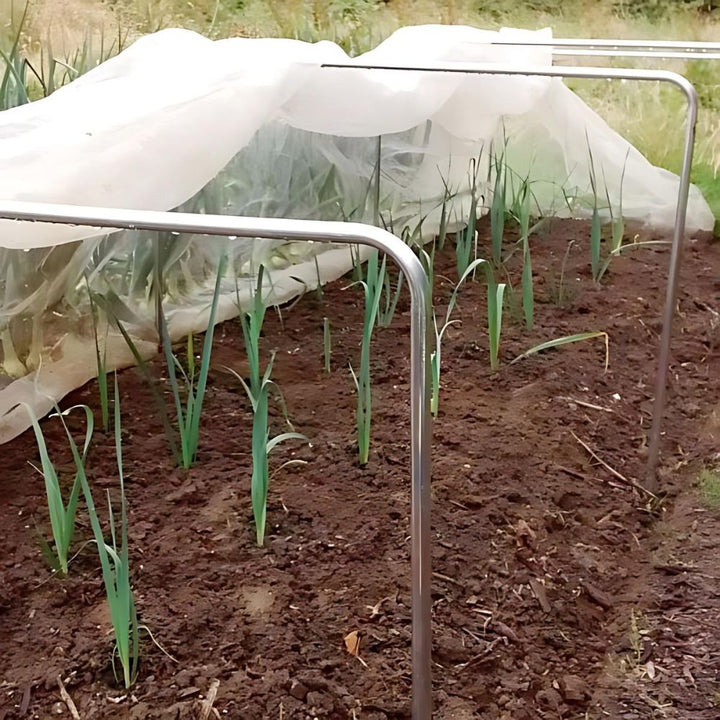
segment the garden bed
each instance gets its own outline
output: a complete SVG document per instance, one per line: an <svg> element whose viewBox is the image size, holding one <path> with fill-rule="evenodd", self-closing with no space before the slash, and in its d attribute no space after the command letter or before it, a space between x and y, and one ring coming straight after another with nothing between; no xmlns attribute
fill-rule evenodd
<svg viewBox="0 0 720 720"><path fill-rule="evenodd" d="M489 372L484 286L470 281L460 289L455 325L446 332L439 417L433 422L433 639L435 718L567 718L718 718L718 640L710 631L720 619L717 513L699 504L692 483L717 450L720 359L716 346L720 301L720 249L707 238L687 242L675 334L660 482L670 496L650 498L622 480L642 481L668 257L667 249L635 249L614 260L600 287L590 279L587 223L552 221L533 240L536 330L529 334L505 312L499 373ZM0 718L71 716L57 684L60 676L81 718L353 718L368 720L410 717L409 479L409 306L403 296L391 328L377 330L373 343L373 436L370 463L359 469L354 434L355 398L347 362L358 363L363 311L361 292L342 281L266 318L263 350L277 350L274 377L282 389L293 425L312 445L282 444L274 456L265 548L256 547L249 493L251 409L240 383L224 367L247 372L239 322L221 325L216 338L197 463L189 472L174 467L152 396L135 370L120 374L132 573L140 617L158 643L143 635L139 681L128 693L119 689L113 677L111 629L94 547L90 528L82 514L69 579L51 578L38 538L48 535L43 479L26 463L38 457L31 433L2 448L0 600ZM113 437L98 432L88 465L94 487L118 492ZM609 335L609 367L601 338L570 345L511 365L509 361L540 341L597 329ZM456 274L449 242L436 264L436 304L442 313ZM51 453L68 470L72 461L56 419L43 422ZM323 373L323 316L332 327L332 372ZM99 405L94 385L78 391L64 402ZM343 638L359 631L359 658L349 653ZM618 474L594 462L582 441ZM573 242L561 279L567 241Z"/></svg>

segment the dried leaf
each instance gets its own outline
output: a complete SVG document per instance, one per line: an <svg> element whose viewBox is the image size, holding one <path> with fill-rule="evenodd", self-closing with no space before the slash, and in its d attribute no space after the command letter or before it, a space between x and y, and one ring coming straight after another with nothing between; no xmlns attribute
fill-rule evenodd
<svg viewBox="0 0 720 720"><path fill-rule="evenodd" d="M344 638L345 647L350 654L356 657L359 657L360 638L360 632L356 630L351 632L347 635Z"/></svg>

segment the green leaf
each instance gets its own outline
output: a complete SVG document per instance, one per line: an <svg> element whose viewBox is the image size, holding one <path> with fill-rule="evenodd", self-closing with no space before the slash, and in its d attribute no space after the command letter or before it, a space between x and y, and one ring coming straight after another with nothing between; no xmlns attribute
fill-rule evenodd
<svg viewBox="0 0 720 720"><path fill-rule="evenodd" d="M565 336L541 343L531 348L515 358L510 362L513 364L521 360L543 351L569 344L601 337L605 339L605 369L607 370L609 359L609 338L607 333L602 331L594 331Z"/></svg>

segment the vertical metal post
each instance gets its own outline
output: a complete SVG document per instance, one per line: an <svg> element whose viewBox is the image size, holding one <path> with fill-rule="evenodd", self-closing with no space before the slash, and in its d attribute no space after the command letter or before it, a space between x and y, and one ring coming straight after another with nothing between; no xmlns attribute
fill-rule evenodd
<svg viewBox="0 0 720 720"><path fill-rule="evenodd" d="M682 88L687 100L684 149L678 201L669 269L655 388L652 423L648 447L648 458L645 486L654 493L658 491L657 467L659 459L664 410L666 402L667 374L669 370L672 332L682 255L681 250L682 238L677 236L684 234L684 217L680 217L679 209L683 203L687 206L689 184L698 108L698 100L694 86L686 80L686 86ZM697 59L720 60L720 43L605 39L560 39L535 41L531 39L530 45L550 47L554 55L577 56L603 56L636 57L644 59ZM510 45L525 45L525 42L500 39L491 44Z"/></svg>
<svg viewBox="0 0 720 720"><path fill-rule="evenodd" d="M0 218L121 229L139 229L210 235L367 245L386 253L397 263L407 279L411 297L411 334L410 338L411 384L411 520L412 648L412 720L430 720L432 715L431 656L431 576L430 503L431 460L430 367L428 349L429 285L427 276L418 258L403 241L383 229L363 224L304 220L271 219L145 211L37 203L0 201Z"/></svg>
<svg viewBox="0 0 720 720"><path fill-rule="evenodd" d="M686 218L698 101L694 86L684 77L677 73L661 70L628 69L562 66L558 67L522 67L517 65L480 63L441 63L424 66L369 65L333 63L321 67L339 69L353 69L439 73L452 73L513 76L570 77L593 79L618 79L672 83L682 91L687 101L686 124L682 165L672 242L672 246L657 370L645 483L648 490L655 492L658 486L656 473L659 456L666 392L666 386L672 335L672 327Z"/></svg>

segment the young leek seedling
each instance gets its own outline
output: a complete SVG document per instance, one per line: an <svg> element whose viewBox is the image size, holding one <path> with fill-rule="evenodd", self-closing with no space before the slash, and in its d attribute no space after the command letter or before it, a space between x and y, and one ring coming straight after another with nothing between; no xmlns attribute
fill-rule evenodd
<svg viewBox="0 0 720 720"><path fill-rule="evenodd" d="M623 241L625 233L625 224L623 214L623 201L622 197L625 173L627 162L628 149L622 171L620 182L620 193L617 213L614 212L610 198L609 191L605 182L605 192L608 208L610 214L611 234L610 247L606 254L605 260L599 268L596 281L600 282L602 278L608 269L612 258L620 253L623 245Z"/></svg>
<svg viewBox="0 0 720 720"><path fill-rule="evenodd" d="M478 161L474 158L471 162L471 200L467 223L464 229L456 233L456 266L458 278L462 277L470 264L473 251L476 245L478 211L477 174Z"/></svg>
<svg viewBox="0 0 720 720"><path fill-rule="evenodd" d="M586 132L586 141L588 146L589 160L589 174L591 187L593 194L593 206L591 219L590 238L590 260L592 277L595 282L599 282L601 267L600 263L601 257L602 231L601 219L599 212L597 179L594 164L594 160L588 136Z"/></svg>
<svg viewBox="0 0 720 720"><path fill-rule="evenodd" d="M174 459L178 465L182 465L182 456L177 445L177 434L172 426L165 401L157 385L149 367L124 324L125 322L139 324L140 320L130 310L114 291L109 291L103 294L93 293L93 302L103 310L108 321L120 332L152 394L158 409L167 441Z"/></svg>
<svg viewBox="0 0 720 720"><path fill-rule="evenodd" d="M506 285L503 283L496 284L489 265L486 265L487 287L487 300L488 308L487 312L490 356L490 365L493 372L497 371L499 363L499 349L502 326L503 303L504 293Z"/></svg>
<svg viewBox="0 0 720 720"><path fill-rule="evenodd" d="M443 325L438 329L437 316L433 310L433 319L435 339L435 346L430 356L431 372L431 414L436 418L439 408L439 398L441 369L442 341L445 333L449 327L460 322L459 320L451 320L451 316L456 304L459 289L466 279L471 276L476 268L487 261L476 259L469 265L453 290L447 306ZM421 250L426 259L430 257L425 252Z"/></svg>
<svg viewBox="0 0 720 720"><path fill-rule="evenodd" d="M28 405L23 403L29 415L37 442L41 463L41 469L44 479L51 527L55 546L56 568L62 575L68 575L69 549L73 539L77 506L82 487L79 469L76 469L74 481L66 504L64 500L57 472L50 458L42 429L32 408ZM86 406L73 406L63 413L67 414L76 409L84 409L86 416L86 430L81 452L78 456L80 462L84 466L94 429L92 411ZM57 414L65 424L62 413L56 408ZM71 444L75 444L70 436Z"/></svg>
<svg viewBox="0 0 720 720"><path fill-rule="evenodd" d="M86 275L85 279L88 292L91 314L90 312L95 347L98 390L101 408L102 429L107 432L109 429L109 401L106 362L106 348L104 342L101 352L99 333L99 309L95 301Z"/></svg>
<svg viewBox="0 0 720 720"><path fill-rule="evenodd" d="M507 211L507 201L506 172L503 155L494 155L492 161L495 172L494 178L492 199L490 209L490 225L493 261L497 268L502 262L502 248L504 232L505 218Z"/></svg>
<svg viewBox="0 0 720 720"><path fill-rule="evenodd" d="M371 251L367 265L366 279L360 283L364 289L365 301L364 320L359 373L356 374L351 365L350 369L357 392L357 402L356 419L359 465L365 466L369 459L371 428L372 397L371 390L370 365L370 346L374 327L376 323L386 268L386 257L380 264L378 251Z"/></svg>
<svg viewBox="0 0 720 720"><path fill-rule="evenodd" d="M534 295L532 265L529 242L530 201L531 193L527 178L521 185L518 211L523 257L522 284L522 302L526 328L531 331L534 324Z"/></svg>
<svg viewBox="0 0 720 720"><path fill-rule="evenodd" d="M120 537L118 541L115 519L108 491L109 523L111 540L110 544L105 542L102 528L85 470L84 462L66 426L66 432L70 441L74 459L80 478L92 529L100 560L110 615L115 637L116 651L122 670L122 680L126 690L133 685L137 677L139 653L138 632L138 620L134 596L130 581L127 527L127 506L125 492L122 451L120 402L117 376L115 376L114 389L114 426L116 455L120 487Z"/></svg>
<svg viewBox="0 0 720 720"><path fill-rule="evenodd" d="M182 467L187 469L191 467L195 460L199 442L200 420L207 384L214 332L215 320L219 298L221 283L226 263L227 257L224 253L218 265L216 282L203 347L200 368L196 368L192 334L187 337L187 372L183 367L173 352L162 305L158 305L158 315L160 335L168 369L168 376L174 399L180 443L180 455ZM178 372L182 378L185 392L181 393Z"/></svg>
<svg viewBox="0 0 720 720"><path fill-rule="evenodd" d="M250 309L241 313L240 318L249 368L249 379L248 383L233 369L227 368L241 383L250 401L253 412L251 498L258 547L263 545L266 530L267 500L269 484L269 454L277 445L286 440L295 439L308 440L304 435L294 432L286 432L271 438L269 434L269 391L275 384L271 379L272 369L275 355L271 357L265 370L261 375L260 354L260 339L266 308L266 304L262 297L264 268L261 264L259 269L255 291Z"/></svg>
<svg viewBox="0 0 720 720"><path fill-rule="evenodd" d="M273 354L260 381L257 391L253 392L249 384L234 370L228 369L241 383L250 401L253 413L252 449L251 501L256 531L257 546L263 546L266 529L267 500L269 485L269 454L279 444L290 439L307 440L306 436L296 432L284 432L270 439L269 428L269 390L275 383L270 379L274 360Z"/></svg>
<svg viewBox="0 0 720 720"><path fill-rule="evenodd" d="M379 327L384 328L389 327L395 314L403 285L404 277L403 273L400 271L397 276L397 282L393 291L392 284L389 272L385 272L383 282L383 291L384 301L379 308L377 323Z"/></svg>

